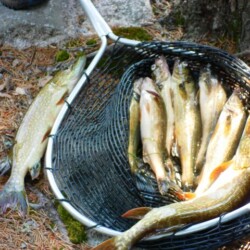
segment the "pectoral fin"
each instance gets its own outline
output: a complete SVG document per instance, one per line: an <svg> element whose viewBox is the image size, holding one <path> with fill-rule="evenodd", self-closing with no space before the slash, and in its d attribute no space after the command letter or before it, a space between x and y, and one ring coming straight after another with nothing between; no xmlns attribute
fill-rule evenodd
<svg viewBox="0 0 250 250"><path fill-rule="evenodd" d="M52 128L50 126L44 135L41 142L42 143L47 139L50 134Z"/></svg>
<svg viewBox="0 0 250 250"><path fill-rule="evenodd" d="M232 164L233 160L231 160L226 162L225 162L220 165L216 168L214 169L210 175L210 180L213 182L218 178L220 174L224 171Z"/></svg>
<svg viewBox="0 0 250 250"><path fill-rule="evenodd" d="M11 160L9 156L7 156L1 159L0 160L0 176L3 175L8 172L11 168L12 161Z"/></svg>
<svg viewBox="0 0 250 250"><path fill-rule="evenodd" d="M56 105L60 105L64 104L65 100L68 95L67 91L62 97L56 104Z"/></svg>
<svg viewBox="0 0 250 250"><path fill-rule="evenodd" d="M183 200L183 201L192 199L196 197L196 194L191 192L178 192L174 194L181 200Z"/></svg>
<svg viewBox="0 0 250 250"><path fill-rule="evenodd" d="M122 215L122 217L127 218L138 219L142 219L148 212L152 210L152 208L148 207L138 207L140 208L135 208L128 211Z"/></svg>
<svg viewBox="0 0 250 250"><path fill-rule="evenodd" d="M39 176L41 168L41 163L40 161L37 163L29 169L29 172L33 181L35 179Z"/></svg>

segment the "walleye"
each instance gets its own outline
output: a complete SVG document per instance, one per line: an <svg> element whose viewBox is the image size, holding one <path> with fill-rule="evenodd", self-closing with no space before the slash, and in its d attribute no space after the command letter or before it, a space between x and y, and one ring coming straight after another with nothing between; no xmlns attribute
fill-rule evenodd
<svg viewBox="0 0 250 250"><path fill-rule="evenodd" d="M143 81L141 89L140 107L141 131L141 135L143 151L143 161L149 164L155 174L157 181L160 193L163 195L167 193L169 187L170 181L164 162L166 156L164 148L165 144L166 124L166 120L165 107L162 98L159 93L154 83L150 78L146 77Z"/></svg>
<svg viewBox="0 0 250 250"><path fill-rule="evenodd" d="M234 91L224 106L222 110L208 146L205 160L205 164L202 171L198 186L195 191L195 195L201 195L211 184L214 180L210 177L212 172L221 164L231 159L236 151L246 120L246 114L245 109L242 102L239 97L237 91Z"/></svg>
<svg viewBox="0 0 250 250"><path fill-rule="evenodd" d="M141 92L141 87L143 79L139 78L134 82L132 98L129 109L129 116L130 114L129 121L129 133L128 154L128 158L130 166L132 173L136 172L138 168L137 161L137 152L140 139L140 106L139 104Z"/></svg>
<svg viewBox="0 0 250 250"><path fill-rule="evenodd" d="M174 91L174 104L175 126L175 137L177 141L178 153L180 157L182 169L182 182L184 189L188 189L192 188L194 180L194 169L196 157L198 152L201 135L201 122L199 106L197 98L197 89L194 81L191 76L189 71L187 62L183 61L176 60L174 67L173 73L172 77L174 82L173 85Z"/></svg>
<svg viewBox="0 0 250 250"><path fill-rule="evenodd" d="M16 135L15 142L13 149L12 169L10 177L0 194L0 213L4 213L9 208L18 208L23 216L28 212L28 204L24 184L24 178L29 170L32 179L38 177L40 170L40 160L44 153L47 143L49 134L55 120L64 103L64 99L68 93L72 90L82 75L86 62L86 56L81 56L75 64L70 69L57 73L41 90L36 97L25 115Z"/></svg>
<svg viewBox="0 0 250 250"><path fill-rule="evenodd" d="M172 148L174 141L174 112L173 99L172 78L168 65L163 55L155 60L155 62L152 66L153 75L155 76L156 81L156 85L159 87L161 95L165 104L167 117L166 136L166 148L169 158L171 155Z"/></svg>
<svg viewBox="0 0 250 250"><path fill-rule="evenodd" d="M201 118L202 124L202 138L200 148L197 157L195 167L195 172L200 173L205 161L205 156L208 144L215 127L220 114L227 99L226 93L224 89L218 80L216 76L212 75L210 67L209 68L209 64L201 73L199 80L199 85L200 89L199 93Z"/></svg>
<svg viewBox="0 0 250 250"><path fill-rule="evenodd" d="M129 229L117 236L112 238L93 248L93 250L109 249L110 250L129 250L137 242L146 236L166 230L167 228L185 224L199 222L211 219L219 216L223 213L231 211L239 206L246 198L249 193L250 177L250 119L248 118L240 143L235 156L225 171L221 173L211 187L200 196L191 200L175 203L157 208L147 208L145 207L132 209L123 215L123 217L130 218L143 218Z"/></svg>
<svg viewBox="0 0 250 250"><path fill-rule="evenodd" d="M214 169L210 175L210 178L215 180L216 183L217 178L226 178L230 179L230 176L233 175L232 171L241 170L245 169L250 167L250 117L249 114L239 143L237 150L233 158L227 162L222 163L221 165ZM228 169L230 170L226 171L224 171ZM214 184L211 186L214 187Z"/></svg>

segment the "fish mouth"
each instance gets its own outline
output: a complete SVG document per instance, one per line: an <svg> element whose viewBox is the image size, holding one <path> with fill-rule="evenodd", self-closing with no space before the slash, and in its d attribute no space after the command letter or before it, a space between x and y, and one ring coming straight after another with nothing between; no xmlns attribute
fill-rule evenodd
<svg viewBox="0 0 250 250"><path fill-rule="evenodd" d="M160 96L157 92L149 90L146 90L146 92L154 96L155 97L160 98Z"/></svg>

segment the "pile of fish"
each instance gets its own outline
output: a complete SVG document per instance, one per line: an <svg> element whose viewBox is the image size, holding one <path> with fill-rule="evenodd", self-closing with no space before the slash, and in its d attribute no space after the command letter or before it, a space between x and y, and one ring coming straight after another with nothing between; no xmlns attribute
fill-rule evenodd
<svg viewBox="0 0 250 250"><path fill-rule="evenodd" d="M229 98L217 76L211 72L210 65L201 70L198 83L193 78L187 62L176 59L172 75L166 60L163 56L155 60L152 66L152 79L148 77L140 78L134 82L133 95L130 107L130 123L128 157L132 173L136 173L140 168L142 160L150 166L158 183L158 188L161 194L165 195L171 190L175 190L177 195L181 196L181 189L186 192L182 194L184 199L189 197L187 192L194 191L199 194L206 190L210 185L212 180L206 178L212 169L231 159L235 152L246 121L246 112L238 93L235 90ZM176 167L180 163L181 184L178 188ZM141 156L138 152L142 152Z"/></svg>
<svg viewBox="0 0 250 250"><path fill-rule="evenodd" d="M161 195L165 196L170 189L176 190L176 195L182 196L182 201L154 208L147 207L135 208L121 215L126 218L139 219L137 223L125 232L99 245L93 249L115 249L122 250L129 249L137 242L147 236L163 232L171 228L177 228L186 224L209 220L238 207L244 200L249 192L250 178L250 118L237 90L227 94L217 76L212 71L209 65L200 71L198 82L193 79L188 62L176 60L171 74L166 59L162 56L156 59L152 67L152 79L148 77L135 80L133 95L130 107L130 123L128 156L132 173L136 173L140 168L140 156L138 152L142 151L141 157L144 162L149 164L156 178ZM176 180L175 166L177 158L180 163L181 171L181 186Z"/></svg>

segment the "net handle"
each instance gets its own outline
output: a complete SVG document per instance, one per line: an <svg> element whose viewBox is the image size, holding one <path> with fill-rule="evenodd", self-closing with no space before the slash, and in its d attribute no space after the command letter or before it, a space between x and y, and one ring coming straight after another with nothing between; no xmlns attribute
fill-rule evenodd
<svg viewBox="0 0 250 250"><path fill-rule="evenodd" d="M119 39L119 43L125 44L128 45L136 46L140 41L133 40L125 38L117 37L119 36L115 35L110 27L101 15L94 5L90 0L79 0L83 9L87 15L91 23L100 38L101 37L106 36L115 41L118 41Z"/></svg>
<svg viewBox="0 0 250 250"><path fill-rule="evenodd" d="M90 0L80 0L80 2L82 6L83 9L87 15L92 25L97 33L99 37L106 36L110 33L112 33L112 31L108 24L106 22L98 11Z"/></svg>

